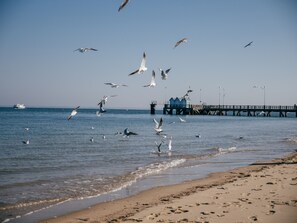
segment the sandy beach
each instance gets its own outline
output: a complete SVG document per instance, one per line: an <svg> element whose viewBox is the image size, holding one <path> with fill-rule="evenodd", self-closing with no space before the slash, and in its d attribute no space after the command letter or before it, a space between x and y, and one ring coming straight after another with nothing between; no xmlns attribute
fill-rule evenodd
<svg viewBox="0 0 297 223"><path fill-rule="evenodd" d="M68 214L64 216L49 219L43 222L52 223L62 222L69 223L78 223L87 222L91 223L108 222L200 222L218 222L222 223L227 222L281 222L292 223L297 221L297 153L292 153L286 157L270 161L259 162L249 166L235 169L231 171L220 173L214 173L205 178L176 185L159 187L148 190L127 198L99 204L80 211Z"/></svg>

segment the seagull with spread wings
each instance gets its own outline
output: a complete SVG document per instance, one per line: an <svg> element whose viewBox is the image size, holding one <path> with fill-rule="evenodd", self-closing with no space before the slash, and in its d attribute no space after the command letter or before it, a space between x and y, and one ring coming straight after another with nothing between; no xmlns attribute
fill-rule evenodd
<svg viewBox="0 0 297 223"><path fill-rule="evenodd" d="M144 51L143 56L140 67L135 71L129 74L128 76L134 75L135 74L140 74L146 71L147 70L146 63L146 55Z"/></svg>
<svg viewBox="0 0 297 223"><path fill-rule="evenodd" d="M159 121L159 122L155 119L153 119L155 123L155 128L154 128L157 133L157 134L163 131L162 128L163 121L162 116Z"/></svg>
<svg viewBox="0 0 297 223"><path fill-rule="evenodd" d="M74 52L77 51L81 52L79 53L84 53L88 51L99 51L97 49L93 48L79 48L75 50L74 51Z"/></svg>
<svg viewBox="0 0 297 223"><path fill-rule="evenodd" d="M166 80L168 77L168 73L170 72L171 68L170 68L166 70L165 71L160 68L159 69L161 72L161 76L162 80Z"/></svg>
<svg viewBox="0 0 297 223"><path fill-rule="evenodd" d="M121 86L127 87L127 85L123 84L118 84L110 82L106 83L103 84L108 85L112 88L119 88Z"/></svg>
<svg viewBox="0 0 297 223"><path fill-rule="evenodd" d="M188 39L186 38L184 38L176 42L175 46L173 47L175 48L181 44L182 43L187 43Z"/></svg>
<svg viewBox="0 0 297 223"><path fill-rule="evenodd" d="M155 87L156 85L155 76L155 72L153 69L152 74L152 76L150 84L142 86L145 87Z"/></svg>
<svg viewBox="0 0 297 223"><path fill-rule="evenodd" d="M73 109L71 113L68 117L68 121L69 120L77 114L77 110L81 107L79 106L77 106L77 107Z"/></svg>

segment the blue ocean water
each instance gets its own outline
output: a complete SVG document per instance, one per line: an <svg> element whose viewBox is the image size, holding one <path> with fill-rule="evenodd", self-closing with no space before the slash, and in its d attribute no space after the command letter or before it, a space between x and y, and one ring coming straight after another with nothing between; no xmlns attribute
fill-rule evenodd
<svg viewBox="0 0 297 223"><path fill-rule="evenodd" d="M145 189L157 186L177 183L206 176L208 173L221 171L250 164L258 160L264 160L280 157L297 149L297 118L257 117L198 116L182 116L187 122L180 122L177 116L162 115L160 111L155 115L150 115L148 110L124 110L110 109L100 117L96 116L96 109L79 109L77 115L68 121L67 118L72 109L52 108L32 108L21 110L17 110L10 108L0 108L0 222L34 222L78 209L85 208L92 204L133 194ZM163 131L162 135L157 135L154 129L155 125L153 119L158 120L163 117ZM122 133L126 127L137 134L128 138L116 133ZM168 153L168 142L172 137L172 151ZM156 154L157 147L162 141L161 154ZM27 139L30 144L23 144Z"/></svg>

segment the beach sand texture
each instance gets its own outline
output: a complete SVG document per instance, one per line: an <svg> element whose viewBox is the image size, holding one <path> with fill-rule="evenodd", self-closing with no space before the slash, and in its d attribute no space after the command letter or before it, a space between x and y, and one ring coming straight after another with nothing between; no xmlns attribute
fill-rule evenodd
<svg viewBox="0 0 297 223"><path fill-rule="evenodd" d="M212 174L206 178L171 186L160 187L151 189L130 197L89 207L88 209L44 221L48 223L64 222L67 223L78 223L87 222L91 223L108 222L195 222L221 222L219 223L242 222L293 223L297 222L297 153L293 153L284 158L239 168L231 171Z"/></svg>

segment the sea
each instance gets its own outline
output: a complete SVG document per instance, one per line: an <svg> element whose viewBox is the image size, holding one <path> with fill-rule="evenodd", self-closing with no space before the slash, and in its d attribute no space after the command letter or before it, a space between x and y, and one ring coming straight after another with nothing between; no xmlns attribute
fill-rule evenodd
<svg viewBox="0 0 297 223"><path fill-rule="evenodd" d="M101 116L96 115L96 109L79 109L77 115L68 121L72 108L29 108L21 110L10 108L0 108L0 222L28 222L32 223L86 208L98 203L126 197L154 187L175 184L205 177L210 173L224 171L262 161L284 156L297 149L297 119L293 116L284 118L276 117L216 116L189 116L163 115L161 111L157 111L155 115L151 115L149 110L123 109L108 109ZM158 123L162 117L163 123L163 132L156 135L154 118ZM124 136L123 133L126 128L137 135ZM169 140L171 140L171 150L169 150ZM185 119L182 123L179 118ZM159 147L161 152L157 152Z"/></svg>

